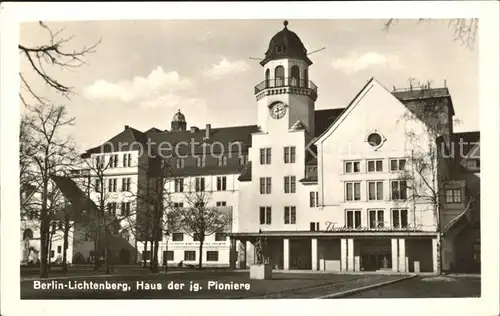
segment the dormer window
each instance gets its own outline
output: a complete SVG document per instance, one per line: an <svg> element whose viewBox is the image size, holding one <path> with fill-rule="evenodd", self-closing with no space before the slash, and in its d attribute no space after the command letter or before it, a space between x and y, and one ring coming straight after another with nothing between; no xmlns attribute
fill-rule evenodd
<svg viewBox="0 0 500 316"><path fill-rule="evenodd" d="M284 51L284 47L280 45L276 46L276 52L279 53L283 52Z"/></svg>

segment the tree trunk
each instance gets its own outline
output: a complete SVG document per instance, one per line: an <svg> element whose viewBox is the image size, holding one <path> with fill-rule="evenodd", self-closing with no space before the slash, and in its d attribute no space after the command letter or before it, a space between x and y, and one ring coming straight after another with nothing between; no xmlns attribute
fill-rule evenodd
<svg viewBox="0 0 500 316"><path fill-rule="evenodd" d="M67 273L67 253L69 232L69 221L66 219L65 218L64 235L63 254L63 256L62 269L64 273Z"/></svg>
<svg viewBox="0 0 500 316"><path fill-rule="evenodd" d="M148 242L146 239L145 244L144 250L142 255L143 263L143 268L146 268L147 265L145 253L146 255L148 247Z"/></svg>
<svg viewBox="0 0 500 316"><path fill-rule="evenodd" d="M158 238L155 238L154 246L153 261L153 269L152 269L155 274L158 270L158 266L159 264L158 261L158 257L159 243Z"/></svg>
<svg viewBox="0 0 500 316"><path fill-rule="evenodd" d="M49 227L47 209L47 201L48 181L44 179L43 187L42 192L41 210L40 217L41 221L40 226L40 278L48 278L48 246L49 248L48 241Z"/></svg>
<svg viewBox="0 0 500 316"><path fill-rule="evenodd" d="M97 271L99 268L100 248L100 245L99 238L98 234L96 232L94 243L94 271Z"/></svg>
<svg viewBox="0 0 500 316"><path fill-rule="evenodd" d="M168 259L167 255L168 251L168 237L166 237L166 249L164 257L164 269L166 273L168 270Z"/></svg>
<svg viewBox="0 0 500 316"><path fill-rule="evenodd" d="M108 236L107 227L105 227L104 232L104 247L105 245L104 252L105 274L109 274L110 273L109 266L109 260L108 255L109 257L108 244Z"/></svg>
<svg viewBox="0 0 500 316"><path fill-rule="evenodd" d="M203 251L202 252L203 248L204 237L201 237L200 239L199 256L199 269L202 269L202 265Z"/></svg>

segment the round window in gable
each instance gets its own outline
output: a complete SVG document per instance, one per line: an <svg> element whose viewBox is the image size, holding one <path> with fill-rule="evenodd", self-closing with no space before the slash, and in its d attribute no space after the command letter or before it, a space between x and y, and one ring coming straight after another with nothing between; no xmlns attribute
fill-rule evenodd
<svg viewBox="0 0 500 316"><path fill-rule="evenodd" d="M383 144L385 140L385 138L379 133L375 131L369 133L366 139L367 143L374 149L376 149L380 148Z"/></svg>

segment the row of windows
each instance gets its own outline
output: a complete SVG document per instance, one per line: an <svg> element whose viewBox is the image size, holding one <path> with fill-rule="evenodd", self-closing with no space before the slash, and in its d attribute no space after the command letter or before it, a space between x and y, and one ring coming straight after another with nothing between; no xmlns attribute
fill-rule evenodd
<svg viewBox="0 0 500 316"><path fill-rule="evenodd" d="M120 208L118 214L120 216L130 216L130 207L131 203L129 202L121 202ZM107 210L110 215L116 216L117 214L117 209L118 203L116 202L109 202L111 203L107 203Z"/></svg>
<svg viewBox="0 0 500 316"><path fill-rule="evenodd" d="M366 160L366 173L377 172L384 172L384 159L375 159L373 160ZM348 174L355 173L361 173L361 160L355 160L351 161L344 161L344 173ZM406 167L406 159L402 158L396 159L389 159L389 169L391 172L398 171L404 171Z"/></svg>
<svg viewBox="0 0 500 316"><path fill-rule="evenodd" d="M361 182L345 182L345 201L356 201L367 200L369 201L384 200L384 181L367 181L367 195L366 199L362 199L361 188ZM404 180L391 180L390 183L390 200L404 200L408 198L408 191L407 182Z"/></svg>
<svg viewBox="0 0 500 316"><path fill-rule="evenodd" d="M101 192L101 185L103 186L107 185L108 192L117 192L117 190L118 178L108 178L106 182L104 179L95 179L95 191L97 192ZM128 177L126 178L122 178L121 184L120 191L125 192L130 192L131 190L131 179L132 178Z"/></svg>
<svg viewBox="0 0 500 316"><path fill-rule="evenodd" d="M132 156L129 152L128 154L122 154L121 165L119 165L119 160L120 162L119 156L118 154L114 154L109 156L107 163L106 162L105 156L102 156L104 155L94 157L94 165L96 169L101 170L111 168L116 168L120 166L123 167L131 167Z"/></svg>
<svg viewBox="0 0 500 316"><path fill-rule="evenodd" d="M172 236L172 241L175 242L180 242L184 241L184 233L173 233ZM215 241L226 241L227 239L227 234L225 233L215 233ZM200 241L199 235L195 233L194 235L193 233L193 241Z"/></svg>
<svg viewBox="0 0 500 316"><path fill-rule="evenodd" d="M219 156L221 157L217 157L217 166L227 166L228 164L228 156L224 155ZM196 158L196 166L199 167L205 167L206 165L206 156L199 156L197 157ZM176 158L175 161L175 166L177 169L181 169L185 167L185 159L187 158ZM248 156L246 155L239 155L238 157L238 161L239 165L243 166L247 164L248 160Z"/></svg>
<svg viewBox="0 0 500 316"><path fill-rule="evenodd" d="M294 176L285 176L284 179L284 193L296 193L296 177ZM259 179L260 189L260 194L271 194L271 177L262 177Z"/></svg>
<svg viewBox="0 0 500 316"><path fill-rule="evenodd" d="M408 227L408 209L391 209L390 227L400 229ZM385 212L383 209L379 209L375 210L368 210L368 218L367 228L373 229L384 228L386 223L384 216ZM350 228L362 228L361 210L346 210L345 217L345 227Z"/></svg>
<svg viewBox="0 0 500 316"><path fill-rule="evenodd" d="M259 216L260 224L263 225L270 225L272 222L272 210L270 206L263 206L259 208ZM294 206L285 206L284 209L284 215L283 220L284 218L284 224L296 224L296 207Z"/></svg>
<svg viewBox="0 0 500 316"><path fill-rule="evenodd" d="M227 177L225 176L218 176L216 180L216 190L219 191L223 191L227 190ZM202 192L206 191L205 178L206 177L196 177L195 180L195 191L198 192ZM181 193L179 192L184 192L184 178L177 178L174 182L174 192Z"/></svg>
<svg viewBox="0 0 500 316"><path fill-rule="evenodd" d="M219 252L217 251L207 251L206 254L206 261L211 261L211 262L220 260L219 259ZM196 261L196 251L189 250L185 250L187 251L184 251L184 261ZM175 260L174 251L163 251L163 262L168 261L173 261ZM146 260L150 260L151 255L151 251L143 251L143 256Z"/></svg>
<svg viewBox="0 0 500 316"><path fill-rule="evenodd" d="M408 225L408 209L392 209L391 212L392 215L391 220L391 227L396 228L406 228ZM377 209L379 210L368 210L368 226L370 229L383 228L385 224L384 217L385 210ZM345 226L348 228L359 228L362 226L361 219L361 210L346 210L345 219ZM272 224L272 208L269 206L261 206L259 209L259 219L261 225L268 225ZM297 215L295 206L284 206L284 224L296 224ZM311 230L319 230L319 223L315 223L311 222Z"/></svg>
<svg viewBox="0 0 500 316"><path fill-rule="evenodd" d="M283 162L286 164L295 163L296 161L296 150L295 146L285 146L283 152ZM271 148L261 148L260 151L260 164L263 165L267 165L271 164Z"/></svg>
<svg viewBox="0 0 500 316"><path fill-rule="evenodd" d="M184 203L182 202L174 202L173 205L174 208L182 208L184 207ZM227 202L225 201L216 201L216 206L219 207L227 206Z"/></svg>

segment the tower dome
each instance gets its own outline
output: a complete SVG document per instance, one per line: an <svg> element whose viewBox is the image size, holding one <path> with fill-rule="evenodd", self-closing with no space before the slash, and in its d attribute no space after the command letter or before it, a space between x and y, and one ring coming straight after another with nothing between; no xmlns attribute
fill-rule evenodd
<svg viewBox="0 0 500 316"><path fill-rule="evenodd" d="M180 108L177 113L175 113L171 122L171 131L185 131L186 129L186 124L187 126L186 120L184 114L181 113Z"/></svg>
<svg viewBox="0 0 500 316"><path fill-rule="evenodd" d="M270 41L268 49L265 54L265 58L259 64L264 65L271 60L281 59L286 58L295 58L303 60L308 64L306 65L311 65L312 61L307 57L307 51L305 47L300 39L297 34L291 31L287 27L289 22L285 20L283 24L284 24L284 28L273 36Z"/></svg>

